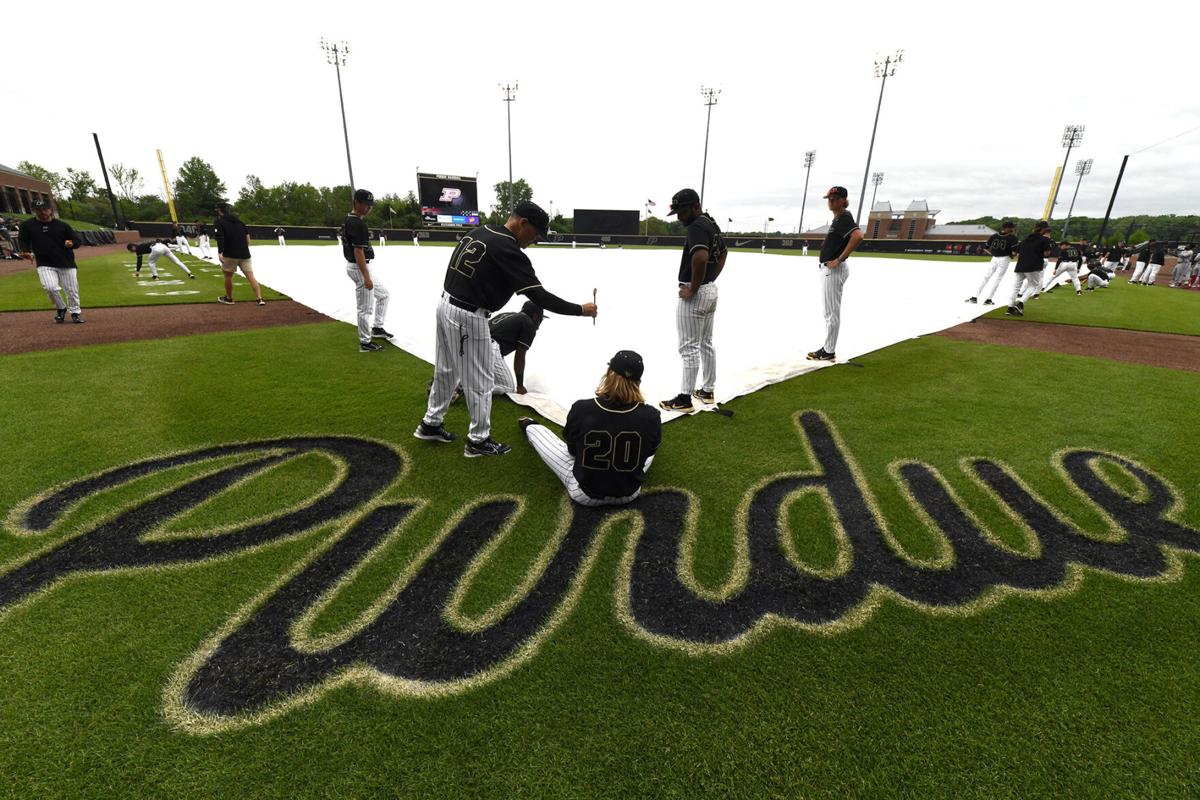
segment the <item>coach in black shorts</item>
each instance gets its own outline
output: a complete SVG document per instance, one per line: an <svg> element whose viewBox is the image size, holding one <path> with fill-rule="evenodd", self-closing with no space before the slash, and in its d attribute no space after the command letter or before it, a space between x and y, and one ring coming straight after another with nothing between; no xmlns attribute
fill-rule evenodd
<svg viewBox="0 0 1200 800"><path fill-rule="evenodd" d="M426 413L414 433L415 438L446 443L457 438L443 427L444 417L460 383L472 419L463 453L467 458L508 453L512 447L493 441L490 436L490 414L494 382L492 340L487 319L509 302L514 293L523 295L550 312L566 316L597 316L595 303L573 304L544 290L524 249L547 234L549 219L545 211L529 200L518 203L504 226L481 226L464 235L450 257L436 319L435 374L429 395Z"/></svg>

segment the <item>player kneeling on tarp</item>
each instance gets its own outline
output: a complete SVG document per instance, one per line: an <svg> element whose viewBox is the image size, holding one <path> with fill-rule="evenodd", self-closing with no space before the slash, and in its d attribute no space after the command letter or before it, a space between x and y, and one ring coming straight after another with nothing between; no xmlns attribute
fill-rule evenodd
<svg viewBox="0 0 1200 800"><path fill-rule="evenodd" d="M519 424L533 448L562 483L573 501L584 506L622 505L636 499L661 440L661 419L658 410L646 405L640 387L644 367L642 358L637 352L622 350L614 355L594 397L577 401L570 409L563 433L565 442L544 426L529 418L520 418Z"/></svg>

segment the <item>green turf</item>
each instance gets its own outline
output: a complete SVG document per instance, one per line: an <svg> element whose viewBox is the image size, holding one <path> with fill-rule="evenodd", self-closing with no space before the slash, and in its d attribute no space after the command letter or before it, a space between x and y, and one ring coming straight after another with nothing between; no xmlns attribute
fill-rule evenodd
<svg viewBox="0 0 1200 800"><path fill-rule="evenodd" d="M1109 288L1100 289L1077 296L1069 283L1026 303L1024 317L1014 318L1005 316L1006 292L1011 290L1010 279L1005 278L996 298L999 308L987 315L992 318L1020 321L1046 322L1200 336L1200 292L1159 286L1133 286L1128 283L1126 272L1110 282Z"/></svg>
<svg viewBox="0 0 1200 800"><path fill-rule="evenodd" d="M614 615L613 586L628 529L618 525L604 545L573 612L526 663L501 680L446 698L417 700L350 685L265 724L208 736L182 733L163 719L163 690L178 665L243 605L318 546L328 529L217 563L151 573L106 575L69 581L0 618L0 795L15 797L888 797L1187 797L1199 786L1200 559L1184 559L1183 577L1172 584L1135 583L1089 573L1078 591L1056 599L1012 598L976 615L939 617L886 601L863 627L828 636L781 629L726 655L691 656L633 637ZM464 501L496 492L524 495L528 509L464 598L464 611L480 611L512 590L546 540L558 513L561 489L515 432L519 407L500 399L493 410L494 434L517 445L503 460L463 460L460 448L413 440L430 367L393 348L370 359L355 353L347 326L328 324L0 357L1 512L55 484L160 453L241 440L307 433L358 435L392 442L411 456L412 472L387 495L430 502L314 623L313 633L328 633L371 604ZM1186 498L1185 523L1200 527L1200 431L1179 403L1200 393L1200 375L927 337L760 391L728 404L736 417L705 414L669 424L649 484L690 488L701 504L695 567L699 582L715 588L729 572L734 515L744 492L766 476L809 467L790 420L798 409L820 409L838 426L898 538L918 551L928 536L888 476L889 461L908 457L936 465L977 513L1013 539L1012 526L955 467L961 456L985 455L1008 462L1026 482L1083 524L1098 525L1097 516L1064 486L1049 460L1060 447L1098 447L1132 456L1171 480ZM175 529L225 523L285 506L328 479L328 463L314 456L246 485L173 525ZM798 502L791 509L793 547L817 567L834 559L822 504ZM173 476L159 476L89 502L70 517L81 524L168 485ZM0 535L0 563L32 551L48 539ZM446 425L462 434L467 420L459 404ZM1128 425L1130 408L1154 424Z"/></svg>
<svg viewBox="0 0 1200 800"><path fill-rule="evenodd" d="M169 259L159 259L160 281L151 282L144 257L141 278L134 278L135 256L127 252L104 255L87 258L85 249L77 262L82 308L91 308L209 302L225 292L220 265L184 254L176 254L198 277L189 280ZM50 305L33 268L0 276L0 311L46 310ZM244 277L239 273L234 276L234 300L253 300L253 294ZM263 286L263 297L268 300L287 299L285 295Z"/></svg>

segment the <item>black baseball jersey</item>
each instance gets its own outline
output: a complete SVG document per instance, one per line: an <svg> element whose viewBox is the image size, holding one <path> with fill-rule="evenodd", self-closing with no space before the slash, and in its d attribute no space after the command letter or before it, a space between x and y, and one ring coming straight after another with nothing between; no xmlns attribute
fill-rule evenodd
<svg viewBox="0 0 1200 800"><path fill-rule="evenodd" d="M354 251L357 247L364 250L364 259L369 263L374 257L373 248L370 244L370 236L369 231L363 219L352 213L347 215L341 230L343 254L347 262L356 263Z"/></svg>
<svg viewBox="0 0 1200 800"><path fill-rule="evenodd" d="M820 255L820 263L825 263L839 257L846 245L850 236L857 227L852 214L847 210L841 213L831 224L822 244Z"/></svg>
<svg viewBox="0 0 1200 800"><path fill-rule="evenodd" d="M537 332L537 327L534 323L533 319L523 312L506 312L491 319L489 323L491 338L498 344L502 356L507 356L520 346L527 350L531 347Z"/></svg>
<svg viewBox="0 0 1200 800"><path fill-rule="evenodd" d="M285 230L280 227L276 227L278 228L274 229L274 233L278 236L283 235L285 234Z"/></svg>
<svg viewBox="0 0 1200 800"><path fill-rule="evenodd" d="M1045 265L1045 259L1051 251L1052 243L1049 238L1038 233L1032 233L1020 243L1018 260L1015 272L1020 273L1037 272L1043 270Z"/></svg>
<svg viewBox="0 0 1200 800"><path fill-rule="evenodd" d="M236 259L251 258L247 239L248 232L244 223L238 218L230 213L217 218L214 224L218 242L218 251L227 258Z"/></svg>
<svg viewBox="0 0 1200 800"><path fill-rule="evenodd" d="M183 235L183 231L181 227L177 224L171 224L171 236L177 238Z"/></svg>
<svg viewBox="0 0 1200 800"><path fill-rule="evenodd" d="M44 223L34 218L23 220L19 227L18 244L22 252L33 252L37 266L61 268L76 268L73 250L82 246L78 236L68 224L59 219L53 219ZM73 243L69 247L64 243L69 240Z"/></svg>
<svg viewBox="0 0 1200 800"><path fill-rule="evenodd" d="M582 309L579 305L567 302L543 289L528 257L521 249L515 237L504 227L489 226L479 227L464 235L452 254L444 281L444 290L450 296L462 302L494 312L506 305L514 294L524 294L543 308L554 313L578 316L582 315Z"/></svg>
<svg viewBox="0 0 1200 800"><path fill-rule="evenodd" d="M148 242L142 242L136 243L132 251L136 254L141 255L145 255L150 253L154 245L158 243L157 241L150 241Z"/></svg>
<svg viewBox="0 0 1200 800"><path fill-rule="evenodd" d="M569 453L574 457L573 473L581 488L588 496L596 499L629 497L639 489L644 481L648 461L655 453L661 441L661 418L657 409L644 404L620 405L601 397L578 400L570 409L563 433Z"/></svg>
<svg viewBox="0 0 1200 800"><path fill-rule="evenodd" d="M986 244L987 251L994 257L1011 256L1016 252L1019 246L1019 241L1015 235L997 233L990 237Z"/></svg>
<svg viewBox="0 0 1200 800"><path fill-rule="evenodd" d="M1060 254L1058 259L1058 263L1067 262L1081 263L1084 256L1084 252L1081 246L1074 244L1066 244L1060 248Z"/></svg>
<svg viewBox="0 0 1200 800"><path fill-rule="evenodd" d="M1161 265L1165 264L1166 250L1164 246L1156 246L1150 253L1149 263L1153 265Z"/></svg>
<svg viewBox="0 0 1200 800"><path fill-rule="evenodd" d="M692 259L695 251L702 248L708 251L708 260L702 285L714 282L722 271L721 256L726 252L726 246L718 226L707 214L701 214L687 226L687 235L683 250L678 278L680 284L692 284Z"/></svg>

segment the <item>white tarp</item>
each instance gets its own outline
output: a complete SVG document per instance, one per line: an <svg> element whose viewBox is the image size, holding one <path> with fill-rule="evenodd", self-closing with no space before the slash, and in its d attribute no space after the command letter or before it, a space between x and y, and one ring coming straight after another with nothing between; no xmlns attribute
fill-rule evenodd
<svg viewBox="0 0 1200 800"><path fill-rule="evenodd" d="M591 395L615 350L636 349L646 361L643 390L649 403L675 396L682 389L675 320L680 253L674 250L566 249L532 247L527 251L545 288L571 302L589 302L596 287L599 319L548 315L527 357L525 383L529 393L512 399L561 424L573 401ZM806 361L805 354L820 347L825 339L820 280L816 257L731 252L720 280L714 337L718 364L716 395L721 402L829 364ZM843 361L909 338L950 327L991 310L964 302L977 288L987 264L860 257L848 262L851 273L845 288L837 356ZM377 249L370 273L392 292L386 327L396 335L395 345L432 364L434 356L435 313L451 248L392 246ZM263 283L326 315L354 325L354 291L339 247L255 247L253 257L256 274ZM1010 271L995 299L1006 305L1012 282ZM357 348L356 334L347 328L346 348ZM517 295L505 310L516 310L525 299ZM679 416L664 412L664 421Z"/></svg>

